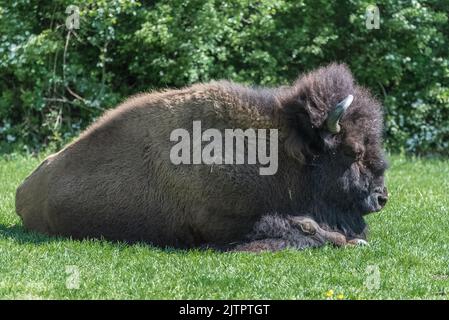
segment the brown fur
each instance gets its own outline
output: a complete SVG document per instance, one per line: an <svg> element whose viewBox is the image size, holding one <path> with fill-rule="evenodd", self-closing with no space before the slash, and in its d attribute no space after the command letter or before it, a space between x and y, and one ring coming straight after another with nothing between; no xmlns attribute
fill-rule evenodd
<svg viewBox="0 0 449 320"><path fill-rule="evenodd" d="M330 240L306 232L291 222L291 216L308 216L329 232L337 231L349 239L366 236L363 214L379 209L378 197L387 195L382 182L385 163L382 153L382 107L362 88L356 85L346 66L333 64L301 77L292 86L273 89L251 88L224 81L196 85L179 90L142 94L131 98L107 113L64 149L46 159L17 189L16 208L26 228L51 235L62 235L76 238L95 237L128 241L145 241L159 246L190 247L206 245L228 247L247 241L258 241L254 246L275 250L289 246L299 248L320 246ZM168 157L173 143L169 141L171 131L178 128L191 129L193 120L201 120L203 130L210 128L279 128L279 170L274 176L260 176L256 165L173 165ZM348 94L353 94L356 99L341 120L342 132L335 135L326 130L325 121L329 112ZM276 220L266 229L267 216Z"/></svg>

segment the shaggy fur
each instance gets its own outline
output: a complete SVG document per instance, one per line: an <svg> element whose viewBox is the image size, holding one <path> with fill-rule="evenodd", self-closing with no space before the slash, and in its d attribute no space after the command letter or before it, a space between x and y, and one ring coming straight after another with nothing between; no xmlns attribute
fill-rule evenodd
<svg viewBox="0 0 449 320"><path fill-rule="evenodd" d="M300 77L292 86L270 89L247 87L225 81L199 84L184 89L144 94L133 97L106 114L83 133L78 139L44 161L17 189L16 208L26 228L47 234L69 236L76 238L101 237L113 240L144 241L157 245L184 248L203 246L230 248L237 246L242 250L276 250L289 246L297 248L316 247L328 242L339 244L354 238L365 238L364 214L382 209L387 197L383 179L386 164L382 151L382 108L366 90L356 85L346 65L333 64ZM191 131L193 120L201 120L203 130L211 128L222 130L229 128L279 128L279 170L274 176L261 176L256 165L173 165L168 157L173 144L169 139L172 130L182 128ZM328 113L350 93L354 100L340 122L342 130L337 134L328 133L325 124ZM315 232L310 232L293 218L306 216L316 221ZM341 237L324 233L339 232Z"/></svg>

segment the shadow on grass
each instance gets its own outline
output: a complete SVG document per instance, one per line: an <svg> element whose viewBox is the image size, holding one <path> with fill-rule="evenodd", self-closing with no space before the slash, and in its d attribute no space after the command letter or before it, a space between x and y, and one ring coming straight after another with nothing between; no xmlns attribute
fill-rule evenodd
<svg viewBox="0 0 449 320"><path fill-rule="evenodd" d="M8 239L20 244L33 244L38 245L59 242L76 242L80 243L85 242L96 242L100 244L106 244L121 247L143 246L151 250L167 253L186 254L192 251L213 251L217 253L223 253L227 251L220 247L201 247L192 249L188 249L169 247L162 248L145 242L137 242L115 241L102 238L96 238L74 239L70 237L56 236L47 236L47 235L26 230L22 225L7 226L0 224L0 239Z"/></svg>
<svg viewBox="0 0 449 320"><path fill-rule="evenodd" d="M9 239L22 244L30 243L39 244L48 243L58 241L67 240L60 237L51 237L41 234L35 232L27 231L24 227L20 225L9 226L1 225L0 223L0 238Z"/></svg>

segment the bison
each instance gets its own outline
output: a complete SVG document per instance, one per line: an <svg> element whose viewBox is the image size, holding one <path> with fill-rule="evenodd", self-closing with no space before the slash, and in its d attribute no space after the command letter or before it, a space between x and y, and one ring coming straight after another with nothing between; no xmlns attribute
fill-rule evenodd
<svg viewBox="0 0 449 320"><path fill-rule="evenodd" d="M253 251L316 247L329 243L340 245L363 242L367 235L364 215L383 209L388 197L383 177L387 166L382 146L383 118L382 107L367 90L356 84L348 67L343 64L331 64L299 77L292 85L275 88L249 87L226 81L198 84L181 89L140 94L130 98L116 108L107 112L76 139L60 151L46 158L19 186L16 193L16 210L26 229L46 234L82 238L103 238L115 241L146 242L157 246L178 248L207 247L220 249ZM182 128L190 132L194 121L200 121L203 129L213 128L268 129L277 131L277 169L275 174L262 175L255 164L175 164L169 157L174 144L170 138L172 131Z"/></svg>

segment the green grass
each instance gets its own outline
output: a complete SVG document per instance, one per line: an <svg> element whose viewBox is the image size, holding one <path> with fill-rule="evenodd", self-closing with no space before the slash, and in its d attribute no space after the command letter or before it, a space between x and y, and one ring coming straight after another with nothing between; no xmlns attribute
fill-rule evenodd
<svg viewBox="0 0 449 320"><path fill-rule="evenodd" d="M0 298L52 299L65 298L124 298L175 299L186 298L271 299L326 298L326 292L333 290L333 299L340 293L347 299L394 298L424 298L449 299L449 160L410 160L397 156L393 157L391 169L388 174L390 201L384 211L367 217L371 228L370 246L340 249L329 247L298 252L291 250L275 253L251 254L239 253L227 254L208 251L166 251L142 244L132 246L96 240L74 241L68 239L52 238L25 232L18 217L14 214L14 192L18 184L38 163L39 159L17 156L0 160ZM79 289L68 289L66 283L71 281L76 286L75 273L66 271L67 266L75 266L79 272Z"/></svg>

